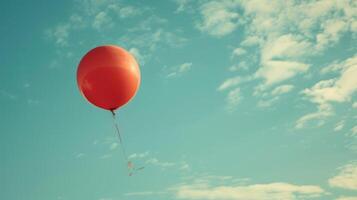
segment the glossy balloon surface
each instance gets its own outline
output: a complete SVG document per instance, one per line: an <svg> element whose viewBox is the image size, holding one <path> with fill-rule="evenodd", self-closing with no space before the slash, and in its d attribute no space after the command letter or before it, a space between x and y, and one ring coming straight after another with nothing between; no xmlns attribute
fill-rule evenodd
<svg viewBox="0 0 357 200"><path fill-rule="evenodd" d="M99 46L89 51L80 61L77 72L77 83L81 92L86 99L94 105L107 110L114 110L124 105L134 97L140 85L140 72L139 67L134 57L127 51L120 47L111 45Z"/></svg>

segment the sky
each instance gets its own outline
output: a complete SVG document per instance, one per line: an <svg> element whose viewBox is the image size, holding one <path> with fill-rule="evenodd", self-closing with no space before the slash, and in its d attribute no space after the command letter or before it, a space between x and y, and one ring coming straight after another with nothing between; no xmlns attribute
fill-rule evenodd
<svg viewBox="0 0 357 200"><path fill-rule="evenodd" d="M318 1L276 0L161 0L154 1L94 0L33 1L6 0L0 2L0 160L0 199L17 200L176 200L298 200L302 199L331 200L357 200L357 2L352 0L322 0ZM126 150L135 166L145 168L129 177L123 155L116 137L110 113L91 105L81 95L76 84L76 70L81 57L92 48L107 44L119 45L131 52L140 64L142 81L138 93L130 103L116 111Z"/></svg>

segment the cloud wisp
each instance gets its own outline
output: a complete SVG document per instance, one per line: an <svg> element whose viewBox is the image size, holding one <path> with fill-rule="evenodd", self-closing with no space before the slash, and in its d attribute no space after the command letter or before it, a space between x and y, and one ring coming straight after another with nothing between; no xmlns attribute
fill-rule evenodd
<svg viewBox="0 0 357 200"><path fill-rule="evenodd" d="M308 199L322 196L327 194L321 187L313 185L297 185L289 183L280 182L276 182L260 184L248 184L244 182L237 184L232 183L233 177L221 177L203 177L196 179L189 183L183 183L170 189L174 192L174 196L179 199L210 199L214 200L216 199L247 200L245 199L254 200L278 200L282 199L286 200L303 199Z"/></svg>
<svg viewBox="0 0 357 200"><path fill-rule="evenodd" d="M286 183L270 183L268 184L259 184L243 186L221 186L217 187L203 186L198 186L186 185L180 186L177 190L176 197L179 199L221 199L244 200L248 199L253 200L281 200L279 199L292 200L302 198L306 199L307 198L319 197L325 193L321 188L317 186L307 185L300 186Z"/></svg>
<svg viewBox="0 0 357 200"><path fill-rule="evenodd" d="M95 41L102 43L104 37L106 42L109 38L111 44L117 44L126 48L137 58L141 65L144 65L150 58L153 51L160 47L175 47L180 46L186 43L187 39L181 36L178 30L168 29L169 24L167 19L157 16L151 7L147 6L135 6L127 2L111 0L93 1L87 1L81 0L76 2L72 13L68 16L67 20L60 22L56 25L45 30L45 36L57 46L62 51L66 53L75 46L80 46L91 45ZM122 28L125 23L126 29ZM127 24L128 19L131 23ZM93 35L95 39L93 41Z"/></svg>
<svg viewBox="0 0 357 200"><path fill-rule="evenodd" d="M318 111L304 115L296 122L296 127L300 128L304 127L306 122L317 119L323 122L326 117L333 115L333 109L331 103L339 103L350 102L353 94L357 91L357 79L354 77L357 77L357 54L341 62L336 62L328 67L324 69L324 73L339 71L339 77L334 78L320 81L310 88L307 88L302 91L302 94L310 101L318 105Z"/></svg>
<svg viewBox="0 0 357 200"><path fill-rule="evenodd" d="M192 69L192 62L186 62L179 65L170 68L166 68L162 69L166 72L166 78L172 78L181 76L188 72Z"/></svg>
<svg viewBox="0 0 357 200"><path fill-rule="evenodd" d="M141 163L146 166L152 166L162 170L172 169L180 171L186 171L190 170L190 168L189 164L185 161L178 162L174 162L164 161L153 156L151 154L149 151L144 151L146 152L138 153L134 153L128 156L128 160L129 159L134 161L134 164L137 160L140 164Z"/></svg>
<svg viewBox="0 0 357 200"><path fill-rule="evenodd" d="M302 1L302 2L279 0L272 1L266 0L225 0L223 1L203 1L198 7L196 11L200 15L200 19L196 24L196 28L202 32L206 33L215 37L222 37L231 34L235 34L235 30L239 29L243 35L241 42L234 48L231 57L240 58L238 63L233 64L229 71L235 72L241 69L248 69L253 66L259 66L250 75L241 77L241 75L226 79L219 87L219 91L231 88L232 91L240 84L254 80L259 80L254 93L262 93L279 84L288 85L293 85L290 83L286 83L310 72L315 59L324 55L327 50L339 43L342 37L348 34L355 34L356 28L357 6L350 1L325 0L310 2ZM345 81L331 80L331 84L336 86L334 90L338 90L340 84L344 84L345 90L336 91L336 96L326 98L335 98L336 101L345 101L354 90L348 90ZM309 119L318 118L325 114L314 114L304 117ZM257 59L245 58L247 54L251 55L256 54ZM348 74L342 77L346 81ZM186 7L189 2L185 2ZM250 59L248 63L246 59ZM262 95L254 95L259 97Z"/></svg>
<svg viewBox="0 0 357 200"><path fill-rule="evenodd" d="M357 190L357 162L355 161L343 166L339 168L339 171L337 175L329 179L328 182L331 187L333 187L351 190Z"/></svg>

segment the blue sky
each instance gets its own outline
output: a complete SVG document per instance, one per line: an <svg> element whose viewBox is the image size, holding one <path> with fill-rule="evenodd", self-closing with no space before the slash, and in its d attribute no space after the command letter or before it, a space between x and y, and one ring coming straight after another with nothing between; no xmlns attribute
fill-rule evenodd
<svg viewBox="0 0 357 200"><path fill-rule="evenodd" d="M357 46L357 3L351 0L323 0L319 1L269 0L161 0L155 1L77 0L60 2L38 1L1 1L0 92L1 199L22 200L40 200L44 199L65 200L197 199L268 200L322 199L357 200ZM111 120L111 114L91 105L80 95L76 83L76 69L80 59L89 50L102 44L114 44L124 47L134 55L140 63L142 82L137 96L117 113L127 151L136 166L145 166L145 169L129 178Z"/></svg>

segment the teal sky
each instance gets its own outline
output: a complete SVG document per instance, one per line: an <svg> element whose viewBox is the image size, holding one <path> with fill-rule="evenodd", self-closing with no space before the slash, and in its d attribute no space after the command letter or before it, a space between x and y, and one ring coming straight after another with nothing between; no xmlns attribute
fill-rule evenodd
<svg viewBox="0 0 357 200"><path fill-rule="evenodd" d="M293 200L308 199L335 200L357 200L357 2L352 0L297 1L293 0L168 0L146 1L90 0L28 1L13 0L0 2L0 123L0 189L0 199L15 200L158 200L177 199L192 200ZM142 79L139 91L133 100L118 111L118 119L127 152L136 166L146 168L129 178L109 112L90 105L80 94L76 84L76 70L81 57L92 48L105 44L114 44L124 47L134 55L140 64Z"/></svg>

